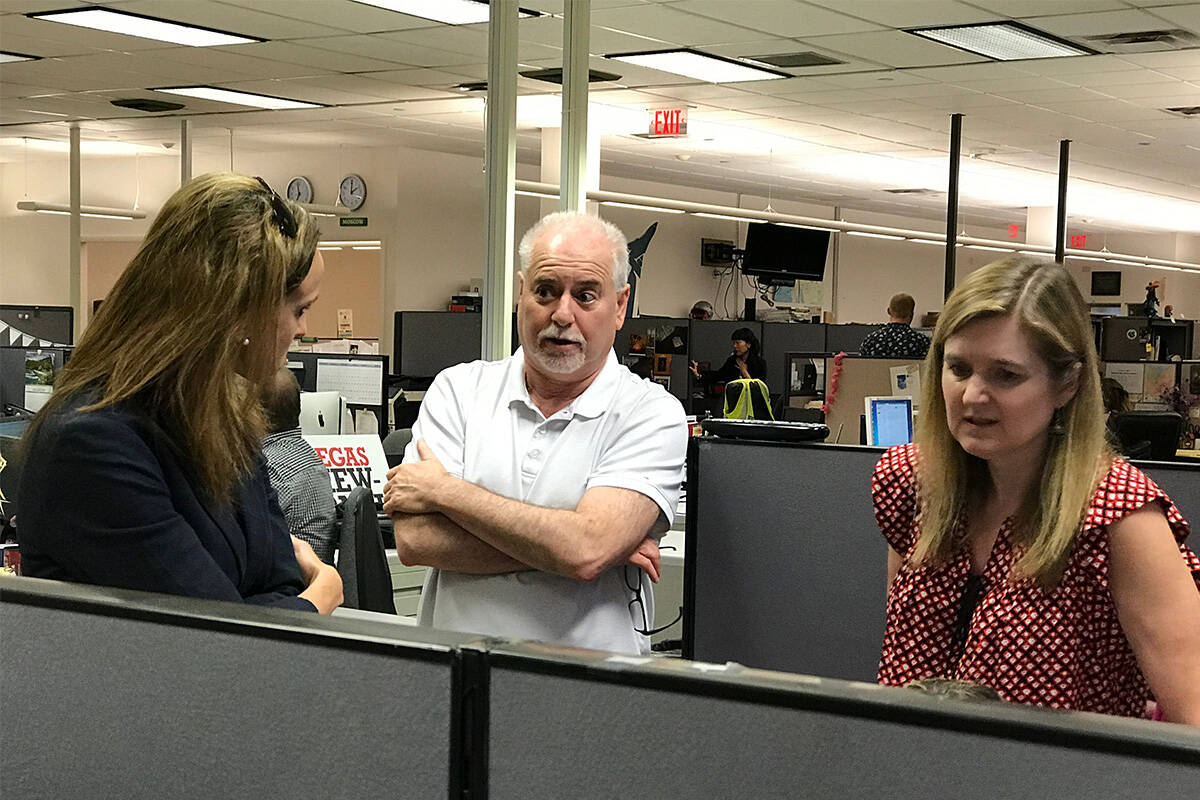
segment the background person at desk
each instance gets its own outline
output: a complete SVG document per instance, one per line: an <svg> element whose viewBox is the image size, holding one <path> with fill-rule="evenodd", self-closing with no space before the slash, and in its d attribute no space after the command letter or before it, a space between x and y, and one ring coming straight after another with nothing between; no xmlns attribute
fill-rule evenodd
<svg viewBox="0 0 1200 800"><path fill-rule="evenodd" d="M290 532L310 545L318 557L327 564L334 564L336 507L328 470L309 443L302 438L299 419L300 411L300 387L293 372L285 367L278 371L263 395L269 433L264 440L262 450L269 478Z"/></svg>
<svg viewBox="0 0 1200 800"><path fill-rule="evenodd" d="M1200 725L1200 593L1189 568L1200 574L1200 561L1183 545L1190 528L1168 497L1139 470L1113 455L1106 442L1096 355L1088 311L1073 278L1060 265L1010 257L971 273L951 294L938 321L925 373L939 379L925 382L915 444L889 449L880 460L873 479L875 514L890 548L887 622L879 673L880 683L899 686L931 676L973 681L993 688L1009 701L1126 716L1142 716L1151 691L1169 720Z"/></svg>
<svg viewBox="0 0 1200 800"><path fill-rule="evenodd" d="M866 336L859 348L860 355L864 357L924 359L930 346L930 339L923 334L911 328L915 310L915 301L911 295L899 292L890 299L888 307L889 322Z"/></svg>
<svg viewBox="0 0 1200 800"><path fill-rule="evenodd" d="M703 384L725 383L741 378L765 380L766 374L766 362L760 352L760 346L756 337L749 328L740 328L735 330L731 336L732 352L719 369L700 373L698 362L692 361L689 367L692 373Z"/></svg>
<svg viewBox="0 0 1200 800"><path fill-rule="evenodd" d="M393 518L398 554L404 563L432 566L420 602L421 625L632 653L647 652L654 609L650 580L658 580L658 538L669 529L680 491L688 433L682 406L658 384L639 379L617 361L612 349L629 297L626 239L615 226L587 214L563 212L541 219L521 240L517 320L521 349L503 361L460 364L438 374L425 397L404 464L389 471L384 508Z"/></svg>
<svg viewBox="0 0 1200 800"><path fill-rule="evenodd" d="M342 601L342 586L337 571L319 561L308 544L290 537L261 460L260 449L266 426L260 399L263 386L275 376L293 339L306 332L305 313L317 296L325 266L316 248L318 232L303 209L278 197L263 181L225 173L196 177L168 199L138 251L85 332L56 384L56 391L31 426L19 490L23 570L30 576L329 613Z"/></svg>

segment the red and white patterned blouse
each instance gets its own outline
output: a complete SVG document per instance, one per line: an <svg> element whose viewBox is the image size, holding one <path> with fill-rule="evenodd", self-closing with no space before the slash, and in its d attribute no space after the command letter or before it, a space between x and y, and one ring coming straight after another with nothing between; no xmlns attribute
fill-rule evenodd
<svg viewBox="0 0 1200 800"><path fill-rule="evenodd" d="M1009 581L1009 575L1024 549L1013 541L1011 522L1004 522L984 571L985 588L966 633L965 645L955 641L956 623L970 571L970 554L965 542L965 520L959 520L955 535L963 539L952 561L936 569L903 565L890 589L878 682L899 687L918 679L942 676L991 686L1007 701L1125 716L1142 716L1151 693L1119 622L1108 586L1108 525L1152 501L1160 504L1194 578L1200 583L1200 560L1183 544L1190 527L1170 500L1142 471L1117 458L1093 498L1060 583L1049 593L1031 580ZM889 546L908 560L916 539L915 446L907 445L890 448L877 463L872 482L875 516Z"/></svg>

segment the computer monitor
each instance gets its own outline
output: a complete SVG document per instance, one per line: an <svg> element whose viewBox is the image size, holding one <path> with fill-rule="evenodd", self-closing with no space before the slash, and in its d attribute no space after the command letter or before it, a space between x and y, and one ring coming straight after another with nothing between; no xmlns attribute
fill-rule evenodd
<svg viewBox="0 0 1200 800"><path fill-rule="evenodd" d="M354 433L354 427L351 415L345 399L337 391L325 391L321 392L301 392L300 422L301 432L306 435L323 435L347 433Z"/></svg>
<svg viewBox="0 0 1200 800"><path fill-rule="evenodd" d="M914 429L913 422L912 398L903 396L869 396L864 398L866 418L867 445L889 447L912 442Z"/></svg>

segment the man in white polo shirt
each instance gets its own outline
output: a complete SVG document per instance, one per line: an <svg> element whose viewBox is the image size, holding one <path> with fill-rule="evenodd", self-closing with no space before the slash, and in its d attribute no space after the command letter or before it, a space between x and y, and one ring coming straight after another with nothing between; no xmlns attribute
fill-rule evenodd
<svg viewBox="0 0 1200 800"><path fill-rule="evenodd" d="M670 526L682 482L687 433L682 405L659 385L638 378L617 362L612 349L629 298L627 240L615 226L588 215L563 211L543 218L521 240L517 318L521 349L504 361L461 364L440 373L426 394L403 465L390 470L384 507L392 516L401 561L433 567L424 587L419 615L421 625L634 653L647 651L654 610L650 580L658 580L658 539Z"/></svg>

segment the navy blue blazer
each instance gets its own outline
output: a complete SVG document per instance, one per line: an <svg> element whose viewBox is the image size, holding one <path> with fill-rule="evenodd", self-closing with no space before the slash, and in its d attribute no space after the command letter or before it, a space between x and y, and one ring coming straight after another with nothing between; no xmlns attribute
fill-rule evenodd
<svg viewBox="0 0 1200 800"><path fill-rule="evenodd" d="M77 409L96 399L93 393L83 392L41 424L25 453L18 490L19 509L18 527L23 575L188 596L314 611L314 605L297 596L305 588L284 519L261 460L249 479L235 490L233 503L222 505L209 498L196 482L191 462L174 438L134 400L83 414Z"/></svg>

